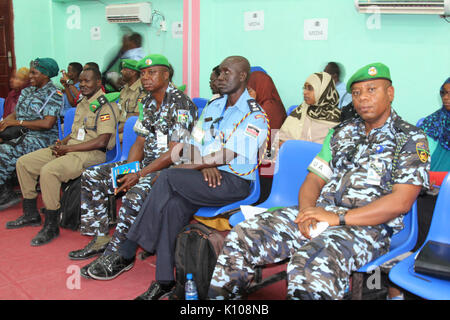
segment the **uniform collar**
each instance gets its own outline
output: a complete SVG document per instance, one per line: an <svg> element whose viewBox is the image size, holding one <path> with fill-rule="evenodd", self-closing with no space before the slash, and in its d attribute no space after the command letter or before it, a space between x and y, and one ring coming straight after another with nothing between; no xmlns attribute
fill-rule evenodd
<svg viewBox="0 0 450 320"><path fill-rule="evenodd" d="M87 101L89 105L94 102L102 95L104 95L104 93L102 89L99 89L91 98L87 100Z"/></svg>
<svg viewBox="0 0 450 320"><path fill-rule="evenodd" d="M248 104L247 101L251 99L253 99L249 94L247 89L246 88L234 105L228 107L234 107L236 106L242 113L246 114L249 110ZM225 105L226 106L228 95L224 95L223 97Z"/></svg>
<svg viewBox="0 0 450 320"><path fill-rule="evenodd" d="M141 87L142 87L141 81L142 80L138 79L130 86L128 86L132 91L136 91Z"/></svg>

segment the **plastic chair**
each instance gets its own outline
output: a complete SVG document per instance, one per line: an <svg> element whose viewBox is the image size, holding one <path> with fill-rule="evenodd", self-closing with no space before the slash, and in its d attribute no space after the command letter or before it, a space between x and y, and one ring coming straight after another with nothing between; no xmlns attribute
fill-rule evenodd
<svg viewBox="0 0 450 320"><path fill-rule="evenodd" d="M286 113L287 113L288 117L290 113L297 107L299 106L297 105L293 105L289 107Z"/></svg>
<svg viewBox="0 0 450 320"><path fill-rule="evenodd" d="M120 161L124 161L127 160L129 151L131 147L134 143L137 137L137 135L133 129L136 122L138 118L138 116L132 116L126 120L124 127L123 133L122 150L121 154Z"/></svg>
<svg viewBox="0 0 450 320"><path fill-rule="evenodd" d="M390 280L402 288L416 295L426 299L441 300L450 300L450 281L414 272L414 259L416 255L428 241L435 241L443 243L450 244L450 172L446 177L441 187L437 200L428 234L423 246L415 253L400 262L392 268L389 274Z"/></svg>
<svg viewBox="0 0 450 320"><path fill-rule="evenodd" d="M64 138L70 134L72 129L72 126L74 119L76 109L77 108L73 107L67 110L64 117L64 129L62 138Z"/></svg>
<svg viewBox="0 0 450 320"><path fill-rule="evenodd" d="M192 99L193 103L197 106L198 111L198 115L200 116L202 111L208 102L208 99L197 97Z"/></svg>
<svg viewBox="0 0 450 320"><path fill-rule="evenodd" d="M255 71L261 71L267 74L267 72L262 67L258 66L252 66L250 69L250 73L251 73Z"/></svg>
<svg viewBox="0 0 450 320"><path fill-rule="evenodd" d="M307 168L317 154L321 151L322 145L317 143L299 140L287 140L280 148L277 161L275 167L275 173L273 177L273 181L271 191L269 197L262 203L257 206L263 208L294 206L298 204L298 193L302 184L308 173ZM240 210L229 218L229 222L232 227L245 220L244 216Z"/></svg>
<svg viewBox="0 0 450 320"><path fill-rule="evenodd" d="M5 98L0 98L0 119L4 118L3 117L4 112L4 108Z"/></svg>
<svg viewBox="0 0 450 320"><path fill-rule="evenodd" d="M119 135L118 126L116 129L116 143L114 148L110 150L107 150L106 155L106 159L105 163L111 163L119 161L121 157L120 137Z"/></svg>
<svg viewBox="0 0 450 320"><path fill-rule="evenodd" d="M425 118L423 118L425 117L421 118L417 121L416 126L417 127L419 127L423 122Z"/></svg>
<svg viewBox="0 0 450 320"><path fill-rule="evenodd" d="M252 181L250 187L250 193L245 199L226 205L222 207L203 207L198 210L195 216L204 217L213 217L218 215L227 211L236 209L240 207L240 205L250 205L258 201L260 194L260 187L259 174L258 170L255 171L256 177L255 181Z"/></svg>

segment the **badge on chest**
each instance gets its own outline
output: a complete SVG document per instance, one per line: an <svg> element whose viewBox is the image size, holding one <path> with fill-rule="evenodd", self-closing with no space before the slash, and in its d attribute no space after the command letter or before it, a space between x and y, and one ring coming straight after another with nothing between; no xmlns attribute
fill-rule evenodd
<svg viewBox="0 0 450 320"><path fill-rule="evenodd" d="M381 178L383 173L383 166L382 162L378 160L378 158L375 159L370 161L367 174L366 183L371 185L375 185L379 186L381 182Z"/></svg>

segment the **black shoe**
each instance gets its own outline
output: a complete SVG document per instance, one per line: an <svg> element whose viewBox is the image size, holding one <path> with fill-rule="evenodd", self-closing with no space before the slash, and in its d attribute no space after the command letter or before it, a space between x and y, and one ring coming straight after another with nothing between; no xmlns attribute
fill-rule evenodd
<svg viewBox="0 0 450 320"><path fill-rule="evenodd" d="M11 189L7 188L3 192L0 198L0 211L4 210L21 202L22 201L22 197L20 196L15 192Z"/></svg>
<svg viewBox="0 0 450 320"><path fill-rule="evenodd" d="M59 216L59 210L48 210L44 209L45 216L45 220L43 228L39 232L31 241L31 246L40 246L48 243L54 239L59 236L59 228L58 224Z"/></svg>
<svg viewBox="0 0 450 320"><path fill-rule="evenodd" d="M100 246L96 245L97 240L97 236L95 236L93 240L88 243L83 249L72 251L68 254L69 258L73 260L81 260L88 259L92 257L96 256L104 252L107 247L109 243L108 241L104 244Z"/></svg>
<svg viewBox="0 0 450 320"><path fill-rule="evenodd" d="M165 296L171 292L175 284L175 282L171 282L170 284L162 284L157 281L153 281L147 291L134 299L136 300L157 300L164 297Z"/></svg>
<svg viewBox="0 0 450 320"><path fill-rule="evenodd" d="M41 217L37 209L36 203L36 199L23 199L23 212L24 214L14 221L10 221L6 223L6 229L15 229L24 227L29 226L39 226L41 223Z"/></svg>
<svg viewBox="0 0 450 320"><path fill-rule="evenodd" d="M109 255L105 256L101 256L96 263L89 267L87 272L91 278L98 280L111 280L117 277L123 272L130 270L134 266L135 256L131 259L126 259L122 257L119 253L114 252Z"/></svg>
<svg viewBox="0 0 450 320"><path fill-rule="evenodd" d="M88 264L84 266L80 269L80 274L83 278L88 279L94 279L88 274L88 270L91 266L99 261L100 257L98 257L98 258L94 260Z"/></svg>

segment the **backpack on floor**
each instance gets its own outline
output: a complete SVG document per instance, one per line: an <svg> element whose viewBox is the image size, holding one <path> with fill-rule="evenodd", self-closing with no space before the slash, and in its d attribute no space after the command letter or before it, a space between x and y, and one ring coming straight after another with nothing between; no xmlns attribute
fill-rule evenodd
<svg viewBox="0 0 450 320"><path fill-rule="evenodd" d="M62 184L61 188L62 190L62 194L60 202L61 207L60 208L61 217L60 224L61 227L73 230L77 230L80 226L81 212L81 176L77 178Z"/></svg>
<svg viewBox="0 0 450 320"><path fill-rule="evenodd" d="M171 297L173 299L185 300L185 289L186 275L191 272L197 287L199 300L207 299L209 286L218 256L221 252L224 241L224 235L216 230L208 227L200 223L194 223L184 227L177 237L175 252L176 285Z"/></svg>

